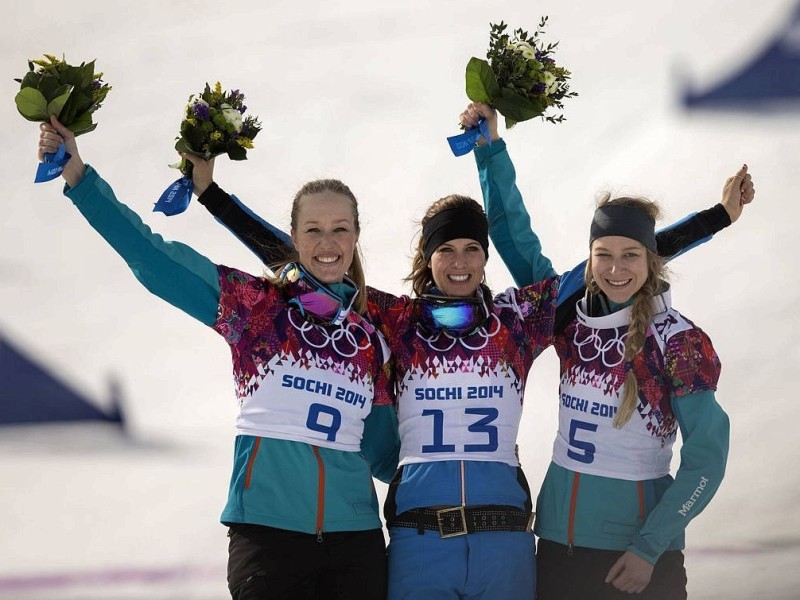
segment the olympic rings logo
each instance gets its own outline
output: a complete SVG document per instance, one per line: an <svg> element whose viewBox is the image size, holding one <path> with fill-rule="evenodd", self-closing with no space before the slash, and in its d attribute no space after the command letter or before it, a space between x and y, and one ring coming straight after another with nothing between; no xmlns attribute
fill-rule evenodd
<svg viewBox="0 0 800 600"><path fill-rule="evenodd" d="M579 355L582 361L589 362L599 357L601 358L603 365L609 368L619 365L624 361L625 349L625 339L628 335L627 331L621 335L618 327L613 329L614 337L604 342L602 338L599 334L599 331L610 331L578 327L575 332L573 339L573 343L578 349ZM579 339L579 335L582 329L586 329L588 333L584 339Z"/></svg>
<svg viewBox="0 0 800 600"><path fill-rule="evenodd" d="M360 324L352 322L346 322L340 325L331 333L326 327L301 319L300 323L295 322L294 314L300 311L293 307L288 307L288 320L294 328L299 332L304 342L310 346L317 349L324 348L330 344L331 348L340 356L347 358L351 358L361 351L368 349L371 345L369 334ZM362 343L357 339L362 337Z"/></svg>
<svg viewBox="0 0 800 600"><path fill-rule="evenodd" d="M490 338L494 336L500 331L501 325L498 317L493 312L490 316L491 322L488 329L482 326L472 333L467 336L461 337L451 335L445 330L441 330L434 335L427 337L420 331L419 327L416 328L416 333L419 338L425 341L432 350L439 352L446 352L453 348L458 341L465 349L472 351L480 350L486 347ZM474 339L476 344L471 343Z"/></svg>

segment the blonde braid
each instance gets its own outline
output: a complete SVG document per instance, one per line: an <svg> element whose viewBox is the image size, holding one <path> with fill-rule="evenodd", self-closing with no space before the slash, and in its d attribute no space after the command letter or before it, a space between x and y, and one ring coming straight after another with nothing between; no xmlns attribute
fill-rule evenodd
<svg viewBox="0 0 800 600"><path fill-rule="evenodd" d="M633 367L634 357L644 349L649 328L652 321L654 310L653 299L660 291L665 273L664 260L647 250L648 260L648 278L635 296L631 311L631 316L625 348L625 356L626 366L628 370L624 386L622 401L613 422L614 428L622 428L630 419L638 403L638 397L639 387Z"/></svg>
<svg viewBox="0 0 800 600"><path fill-rule="evenodd" d="M654 311L653 298L661 291L662 283L666 276L664 261L656 254L646 249L648 265L648 276L645 282L633 297L630 320L625 345L624 359L627 372L623 386L621 402L613 421L614 428L621 428L629 421L638 405L639 387L633 365L634 359L644 348ZM656 203L643 198L624 198L610 199L610 194L605 194L598 202L598 207L610 204L616 204L634 207L646 212L655 222L660 212ZM592 275L590 258L586 265L585 278L587 289L593 296L601 292Z"/></svg>

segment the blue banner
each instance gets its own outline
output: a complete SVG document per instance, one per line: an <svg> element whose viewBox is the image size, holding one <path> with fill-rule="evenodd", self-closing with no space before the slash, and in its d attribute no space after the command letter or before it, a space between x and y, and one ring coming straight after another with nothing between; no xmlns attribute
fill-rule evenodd
<svg viewBox="0 0 800 600"><path fill-rule="evenodd" d="M39 163L35 178L34 183L38 183L50 181L60 176L63 171L65 166L72 156L66 152L66 147L63 142L59 147L56 153L45 153L43 162Z"/></svg>
<svg viewBox="0 0 800 600"><path fill-rule="evenodd" d="M193 191L193 182L191 178L187 177L182 177L171 184L162 194L154 206L153 212L161 212L168 216L172 216L184 212L187 208L190 202Z"/></svg>
<svg viewBox="0 0 800 600"><path fill-rule="evenodd" d="M491 138L488 125L484 118L479 118L477 126L469 129L463 133L455 136L448 137L447 140L454 155L461 156L470 152L474 147L477 141L482 137L491 145Z"/></svg>

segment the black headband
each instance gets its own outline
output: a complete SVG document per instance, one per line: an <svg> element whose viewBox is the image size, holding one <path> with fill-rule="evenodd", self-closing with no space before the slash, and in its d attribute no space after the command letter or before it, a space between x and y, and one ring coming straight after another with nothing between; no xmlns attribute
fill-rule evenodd
<svg viewBox="0 0 800 600"><path fill-rule="evenodd" d="M657 253L657 248L655 234L655 221L639 208L623 205L606 205L597 209L593 218L590 230L590 245L595 239L606 236L620 236L637 240L653 253Z"/></svg>
<svg viewBox="0 0 800 600"><path fill-rule="evenodd" d="M455 207L441 211L429 219L423 226L422 233L424 259L429 261L433 253L438 246L451 240L460 238L473 239L479 243L488 258L488 222L484 214L472 209L461 207Z"/></svg>

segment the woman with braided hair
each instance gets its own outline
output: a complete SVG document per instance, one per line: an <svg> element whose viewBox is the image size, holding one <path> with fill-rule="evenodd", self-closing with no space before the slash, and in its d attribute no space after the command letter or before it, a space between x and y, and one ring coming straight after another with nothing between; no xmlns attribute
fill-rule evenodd
<svg viewBox="0 0 800 600"><path fill-rule="evenodd" d="M721 364L707 335L671 306L670 291L664 280L664 259L654 231L658 210L656 203L640 198L605 198L600 199L590 227L590 253L584 272L586 288L573 296L575 312L556 324L554 344L560 363L559 424L551 462L538 497L534 531L537 536L537 597L541 600L622 599L633 593L646 600L686 599L686 576L683 562L684 530L714 496L724 476L729 442L729 419L714 397ZM480 116L490 121L492 145L481 144L475 152L492 239L519 286L554 274L550 261L544 257L516 184L514 169L502 140L496 136L496 114L486 105L470 104L461 116L463 126L474 126ZM722 204L696 216L713 231L736 220L755 195L751 177L744 166L724 183ZM682 436L681 463L674 477L669 473L673 447L679 428Z"/></svg>

